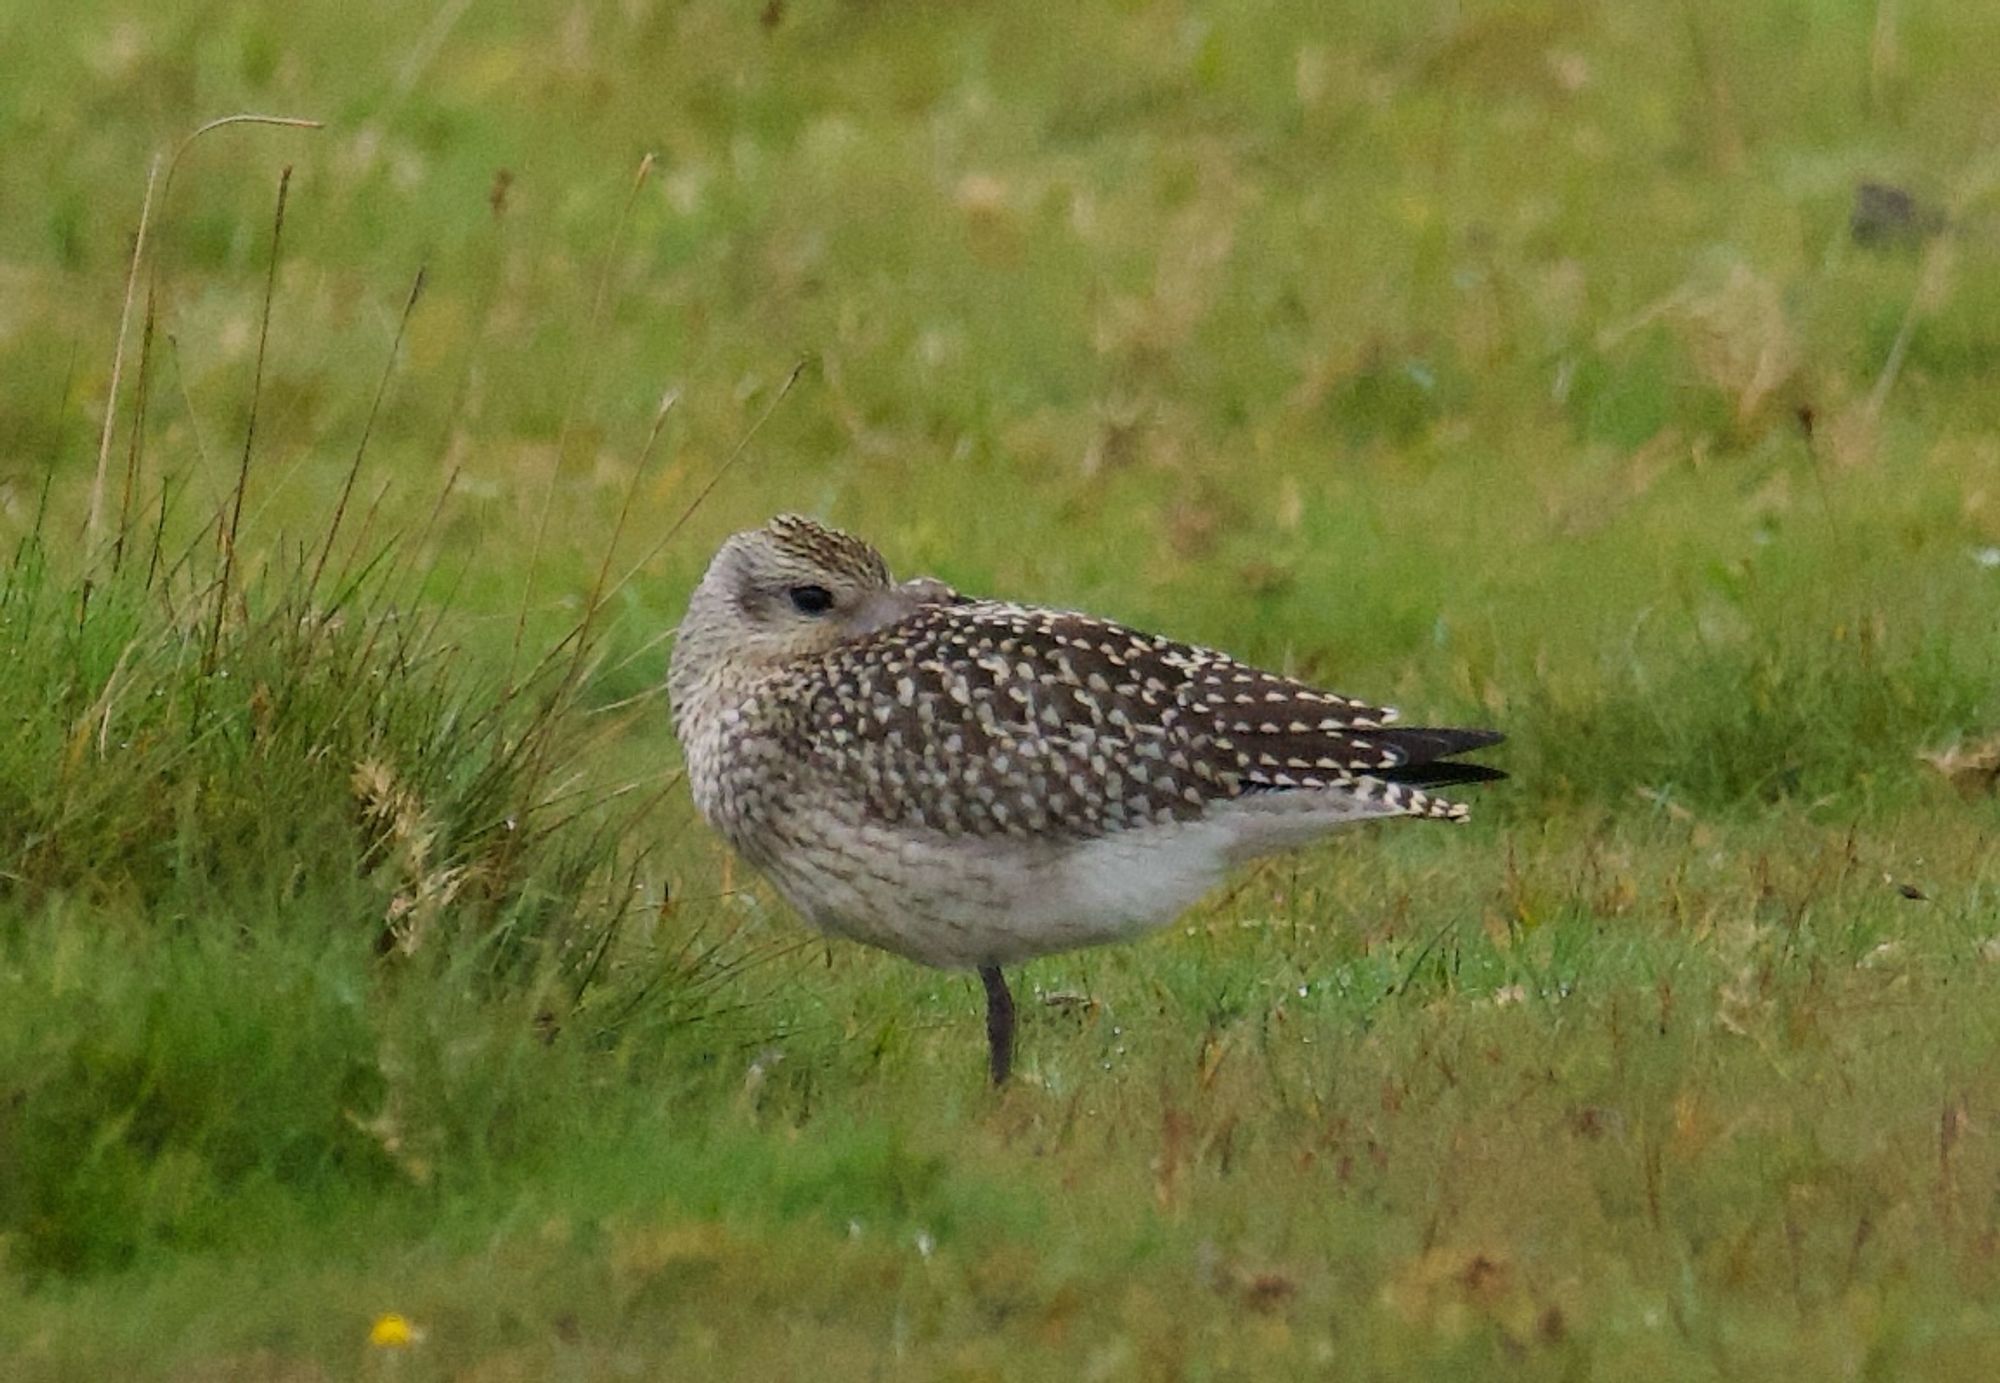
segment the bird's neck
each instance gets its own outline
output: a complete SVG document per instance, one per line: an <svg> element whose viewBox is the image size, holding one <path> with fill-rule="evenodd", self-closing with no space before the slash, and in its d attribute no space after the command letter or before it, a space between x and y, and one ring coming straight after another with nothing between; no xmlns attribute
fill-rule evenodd
<svg viewBox="0 0 2000 1383"><path fill-rule="evenodd" d="M731 657L723 639L689 620L683 624L670 662L667 688L675 733L691 760L704 742L715 733L725 712L747 700L756 679L753 671Z"/></svg>
<svg viewBox="0 0 2000 1383"><path fill-rule="evenodd" d="M700 618L702 612L693 606L678 635L669 670L668 691L674 732L682 750L690 791L702 816L740 846L741 802L737 801L729 779L732 762L741 758L747 742L773 733L769 686L778 669L746 652L740 641L729 636L726 626Z"/></svg>

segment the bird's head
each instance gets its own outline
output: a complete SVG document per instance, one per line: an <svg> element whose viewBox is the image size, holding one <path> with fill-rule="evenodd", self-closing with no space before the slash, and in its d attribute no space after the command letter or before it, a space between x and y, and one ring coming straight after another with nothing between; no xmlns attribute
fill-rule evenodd
<svg viewBox="0 0 2000 1383"><path fill-rule="evenodd" d="M677 635L670 689L676 699L725 668L752 676L820 655L894 625L924 606L955 598L949 588L931 579L894 583L880 553L863 541L800 516L780 515L760 528L732 535L720 548L691 598Z"/></svg>

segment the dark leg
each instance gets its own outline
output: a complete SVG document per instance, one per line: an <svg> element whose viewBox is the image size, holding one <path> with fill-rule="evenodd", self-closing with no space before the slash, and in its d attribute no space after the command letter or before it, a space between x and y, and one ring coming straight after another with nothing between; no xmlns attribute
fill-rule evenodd
<svg viewBox="0 0 2000 1383"><path fill-rule="evenodd" d="M987 999L987 1034L989 1039L991 1080L996 1087L1005 1083L1011 1069L1014 1033L1014 1006L1010 992L999 966L979 966L979 975L984 985Z"/></svg>

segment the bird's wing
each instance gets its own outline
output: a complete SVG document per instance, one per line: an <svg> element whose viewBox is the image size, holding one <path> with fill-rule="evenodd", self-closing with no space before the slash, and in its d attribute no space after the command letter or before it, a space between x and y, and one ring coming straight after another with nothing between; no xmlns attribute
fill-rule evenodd
<svg viewBox="0 0 2000 1383"><path fill-rule="evenodd" d="M1213 650L1163 642L1157 657L1185 670L1182 695L1193 718L1208 726L1235 763L1242 790L1355 787L1359 779L1394 786L1418 787L1494 780L1505 775L1482 765L1452 761L1453 756L1501 742L1501 733L1483 729L1401 726L1398 711L1329 693L1243 663ZM1418 803L1404 802L1416 815Z"/></svg>
<svg viewBox="0 0 2000 1383"><path fill-rule="evenodd" d="M902 623L828 654L817 692L795 728L794 749L807 771L860 796L871 817L953 834L1094 837L1146 823L1193 819L1218 801L1262 791L1332 787L1379 799L1386 812L1446 816L1463 812L1424 794L1393 776L1498 738L1485 731L1396 730L1393 712L1253 669L1224 655L1079 614L984 601L928 606Z"/></svg>

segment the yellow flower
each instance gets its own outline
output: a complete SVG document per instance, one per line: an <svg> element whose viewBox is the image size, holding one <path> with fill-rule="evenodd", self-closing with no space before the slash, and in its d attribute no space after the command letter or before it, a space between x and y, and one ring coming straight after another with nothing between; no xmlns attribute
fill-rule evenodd
<svg viewBox="0 0 2000 1383"><path fill-rule="evenodd" d="M397 1349L406 1348L420 1341L422 1334L406 1317L394 1312L381 1315L374 1322L369 1333L369 1343L373 1346L386 1349Z"/></svg>

